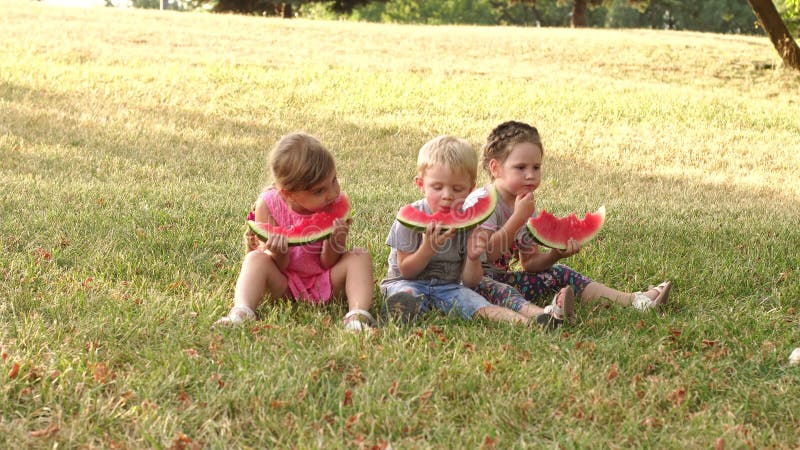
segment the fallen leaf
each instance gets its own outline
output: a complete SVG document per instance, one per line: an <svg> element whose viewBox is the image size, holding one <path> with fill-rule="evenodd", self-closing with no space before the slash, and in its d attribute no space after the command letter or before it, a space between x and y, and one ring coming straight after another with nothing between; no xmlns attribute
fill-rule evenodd
<svg viewBox="0 0 800 450"><path fill-rule="evenodd" d="M662 424L661 420L658 418L649 417L642 420L640 423L642 426L654 428L660 428Z"/></svg>
<svg viewBox="0 0 800 450"><path fill-rule="evenodd" d="M686 396L686 392L685 388L678 388L670 393L667 397L675 406L680 406L685 400Z"/></svg>
<svg viewBox="0 0 800 450"><path fill-rule="evenodd" d="M182 389L178 395L178 401L184 406L182 407L188 408L191 404L192 403L191 399L187 393L183 390Z"/></svg>
<svg viewBox="0 0 800 450"><path fill-rule="evenodd" d="M96 363L93 373L93 379L100 384L104 384L116 378L115 372L111 371L106 367L104 363Z"/></svg>
<svg viewBox="0 0 800 450"><path fill-rule="evenodd" d="M52 256L50 252L40 247L35 249L32 253L35 258L35 263L39 265L42 261L46 262L50 262L52 260Z"/></svg>
<svg viewBox="0 0 800 450"><path fill-rule="evenodd" d="M349 430L352 426L358 423L363 413L357 413L359 414L352 415L347 418L345 423L345 427Z"/></svg>
<svg viewBox="0 0 800 450"><path fill-rule="evenodd" d="M9 373L9 379L13 379L17 377L18 373L19 373L20 365L18 362L15 362L12 367Z"/></svg>
<svg viewBox="0 0 800 450"><path fill-rule="evenodd" d="M352 393L350 389L346 389L344 393L344 396L342 401L342 405L346 407L349 406L353 406Z"/></svg>
<svg viewBox="0 0 800 450"><path fill-rule="evenodd" d="M366 379L361 372L361 368L353 366L349 369L344 378L347 383L352 386L357 386L363 383Z"/></svg>
<svg viewBox="0 0 800 450"><path fill-rule="evenodd" d="M172 444L169 450L178 450L195 449L200 448L200 445L196 443L189 437L183 433L179 433L177 437L173 439Z"/></svg>
<svg viewBox="0 0 800 450"><path fill-rule="evenodd" d="M610 382L614 380L618 375L619 373L618 368L618 364L615 362L610 368L607 376L607 380Z"/></svg>
<svg viewBox="0 0 800 450"><path fill-rule="evenodd" d="M533 400L531 399L526 399L526 400L521 403L520 403L518 407L523 411L527 411L532 409L536 406Z"/></svg>
<svg viewBox="0 0 800 450"><path fill-rule="evenodd" d="M59 427L56 424L52 423L44 429L33 431L29 433L30 437L38 438L47 437L51 437L59 431Z"/></svg>
<svg viewBox="0 0 800 450"><path fill-rule="evenodd" d="M221 375L217 373L214 373L210 378L211 381L217 382L218 386L219 389L223 388L225 384L223 380L221 379Z"/></svg>
<svg viewBox="0 0 800 450"><path fill-rule="evenodd" d="M385 450L390 447L389 446L388 442L384 440L381 440L370 448L370 450Z"/></svg>
<svg viewBox="0 0 800 450"><path fill-rule="evenodd" d="M419 397L419 399L423 402L427 401L431 396L432 396L433 392L432 390L430 390L423 392Z"/></svg>
<svg viewBox="0 0 800 450"><path fill-rule="evenodd" d="M284 407L288 405L289 403L288 401L280 400L272 400L270 403L270 407L274 409L279 409Z"/></svg>

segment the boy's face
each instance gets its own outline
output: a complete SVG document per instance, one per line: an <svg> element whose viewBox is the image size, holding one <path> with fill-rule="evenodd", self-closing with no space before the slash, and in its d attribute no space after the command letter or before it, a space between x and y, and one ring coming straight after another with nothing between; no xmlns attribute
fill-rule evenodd
<svg viewBox="0 0 800 450"><path fill-rule="evenodd" d="M440 211L449 212L451 209L460 207L466 198L475 186L474 181L471 176L462 170L454 170L449 167L442 165L434 165L426 169L422 175L415 177L415 183L425 196L427 202L433 213Z"/></svg>

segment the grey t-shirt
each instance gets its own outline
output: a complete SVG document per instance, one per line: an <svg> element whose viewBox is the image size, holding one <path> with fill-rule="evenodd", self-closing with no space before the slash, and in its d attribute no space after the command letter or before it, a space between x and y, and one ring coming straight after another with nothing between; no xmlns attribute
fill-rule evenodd
<svg viewBox="0 0 800 450"><path fill-rule="evenodd" d="M434 279L459 283L461 279L461 274L466 253L466 242L469 232L457 232L452 238L448 240L442 248L435 253L425 268L413 279L420 280L429 280ZM381 282L381 286L396 281L406 279L401 276L398 263L397 254L398 250L408 253L414 253L421 245L423 233L406 227L395 219L385 243L391 248L388 260L388 270L387 277ZM411 204L414 208L428 214L432 214L426 200L422 199Z"/></svg>

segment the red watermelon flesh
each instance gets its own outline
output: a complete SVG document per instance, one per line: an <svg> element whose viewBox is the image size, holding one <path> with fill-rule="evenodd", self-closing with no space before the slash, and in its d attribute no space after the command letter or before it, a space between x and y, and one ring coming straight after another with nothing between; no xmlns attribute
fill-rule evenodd
<svg viewBox="0 0 800 450"><path fill-rule="evenodd" d="M289 227L282 227L250 220L247 221L249 227L258 238L265 241L272 235L282 235L287 237L288 246L302 245L318 241L326 238L333 232L335 219L347 217L350 207L349 200L346 194L341 193L338 199L333 202L326 210L314 213L305 217L299 222Z"/></svg>
<svg viewBox="0 0 800 450"><path fill-rule="evenodd" d="M475 190L465 200L460 208L450 210L446 212L440 210L433 214L429 214L415 208L411 205L407 205L400 209L396 217L398 221L407 227L417 230L425 230L429 223L436 222L442 225L443 229L455 228L459 230L470 229L485 221L494 211L497 204L497 193L491 185L484 190Z"/></svg>
<svg viewBox="0 0 800 450"><path fill-rule="evenodd" d="M540 244L551 248L563 250L567 248L567 242L569 238L574 238L582 245L595 237L602 227L605 220L605 207L601 206L595 213L587 213L583 219L578 219L574 212L565 217L559 218L543 210L535 217L529 219L526 225L533 238Z"/></svg>

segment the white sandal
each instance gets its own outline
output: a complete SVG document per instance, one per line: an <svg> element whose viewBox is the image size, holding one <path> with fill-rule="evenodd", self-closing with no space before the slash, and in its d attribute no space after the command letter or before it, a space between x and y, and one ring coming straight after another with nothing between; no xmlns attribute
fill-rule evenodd
<svg viewBox="0 0 800 450"><path fill-rule="evenodd" d="M634 292L633 297L632 306L636 309L642 311L647 311L653 309L660 311L666 303L667 303L672 285L672 281L665 281L654 287L650 287L651 290L656 290L658 294L655 299L651 299L644 292Z"/></svg>
<svg viewBox="0 0 800 450"><path fill-rule="evenodd" d="M350 311L344 316L343 321L344 329L351 332L365 332L371 330L372 326L375 322L374 318L368 311L361 309L355 309Z"/></svg>
<svg viewBox="0 0 800 450"><path fill-rule="evenodd" d="M574 318L574 307L575 295L573 289L569 286L564 288L556 293L551 304L544 308L545 313L552 315L554 318L563 320L569 324L571 324ZM557 302L561 291L566 291L563 299L563 305L559 306Z"/></svg>
<svg viewBox="0 0 800 450"><path fill-rule="evenodd" d="M232 308L229 313L216 321L211 328L215 329L218 327L234 327L238 326L247 320L247 321L255 319L255 313L249 307L242 305L237 305Z"/></svg>

